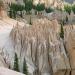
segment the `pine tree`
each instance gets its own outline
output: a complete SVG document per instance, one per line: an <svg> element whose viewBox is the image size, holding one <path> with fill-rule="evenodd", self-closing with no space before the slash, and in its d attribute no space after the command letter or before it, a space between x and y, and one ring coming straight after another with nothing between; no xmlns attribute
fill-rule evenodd
<svg viewBox="0 0 75 75"><path fill-rule="evenodd" d="M46 13L50 13L53 12L53 9L50 7L46 8L45 9Z"/></svg>
<svg viewBox="0 0 75 75"><path fill-rule="evenodd" d="M72 10L75 15L75 4L72 5Z"/></svg>
<svg viewBox="0 0 75 75"><path fill-rule="evenodd" d="M19 68L18 59L16 52L15 54L14 65L14 70L19 72Z"/></svg>
<svg viewBox="0 0 75 75"><path fill-rule="evenodd" d="M33 0L22 0L24 1L26 13L29 14L33 7Z"/></svg>
<svg viewBox="0 0 75 75"><path fill-rule="evenodd" d="M18 12L14 11L13 12L13 18L15 19L17 14L16 13Z"/></svg>
<svg viewBox="0 0 75 75"><path fill-rule="evenodd" d="M45 9L45 5L42 3L41 5L40 3L38 4L37 5L35 8L38 12L43 11Z"/></svg>
<svg viewBox="0 0 75 75"><path fill-rule="evenodd" d="M19 4L11 3L11 5L9 5L10 9L9 14L10 17L13 18L11 17L16 18L17 16L17 12L20 11L21 12L20 16L23 17L22 14L23 9L24 11L24 6Z"/></svg>
<svg viewBox="0 0 75 75"><path fill-rule="evenodd" d="M64 5L64 10L70 15L72 8L70 5Z"/></svg>
<svg viewBox="0 0 75 75"><path fill-rule="evenodd" d="M66 15L66 22L68 22L68 17Z"/></svg>
<svg viewBox="0 0 75 75"><path fill-rule="evenodd" d="M30 25L32 25L31 15L30 18Z"/></svg>
<svg viewBox="0 0 75 75"><path fill-rule="evenodd" d="M23 66L23 73L27 75L28 75L28 73L26 61L24 57Z"/></svg>
<svg viewBox="0 0 75 75"><path fill-rule="evenodd" d="M63 40L64 39L64 35L63 24L61 24L61 29L60 36Z"/></svg>
<svg viewBox="0 0 75 75"><path fill-rule="evenodd" d="M9 17L12 18L12 10L10 10L9 13Z"/></svg>

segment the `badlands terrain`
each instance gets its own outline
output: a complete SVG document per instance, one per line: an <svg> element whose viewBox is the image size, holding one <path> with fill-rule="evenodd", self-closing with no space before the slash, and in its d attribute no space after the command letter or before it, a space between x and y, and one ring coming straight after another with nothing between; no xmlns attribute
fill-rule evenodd
<svg viewBox="0 0 75 75"><path fill-rule="evenodd" d="M21 20L10 18L9 18L5 9L1 9L0 12L0 75L24 75L23 72L23 66L24 68L23 62L25 58L27 66L28 74L25 75L75 75L75 24L67 23L63 26L63 31L61 27L62 26L59 22L57 18L60 17L60 19L62 15L56 15L56 10L54 13L50 13L49 16L46 16L47 14L46 15L42 17L38 18L39 15L37 15L33 20L31 25L26 19L19 18L21 19ZM18 60L18 66L19 72L14 71L13 69L14 65L15 53L17 54ZM68 13L69 21L74 18L72 18L70 17L75 16L72 12L70 16ZM61 31L63 33L64 31L63 37L62 35L60 36ZM55 13L55 16L51 16L51 15ZM31 15L27 15L23 17L30 16ZM51 18L51 19L48 18L52 17ZM62 14L61 11L60 13ZM13 1L15 0L11 0ZM32 14L31 16L33 16Z"/></svg>

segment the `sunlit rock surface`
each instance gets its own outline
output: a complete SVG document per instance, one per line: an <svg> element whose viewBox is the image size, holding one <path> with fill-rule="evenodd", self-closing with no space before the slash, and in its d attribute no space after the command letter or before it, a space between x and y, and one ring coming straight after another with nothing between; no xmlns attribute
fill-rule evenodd
<svg viewBox="0 0 75 75"><path fill-rule="evenodd" d="M28 27L24 26L23 28L19 26L19 25L14 28L11 32L10 35L14 45L15 51L16 52L17 52L19 58L21 58L25 57L27 59L27 63L32 64L30 65L34 68L32 73L35 75L64 75L66 72L66 74L70 73L70 69L69 58L68 58L64 47L64 43L62 42L64 42L61 38L60 40L59 34L60 30L60 26L56 20L50 21L46 19L37 19L39 20L35 20L33 23L33 25Z"/></svg>
<svg viewBox="0 0 75 75"><path fill-rule="evenodd" d="M11 70L10 70L6 68L0 67L0 75L26 75L21 73Z"/></svg>
<svg viewBox="0 0 75 75"><path fill-rule="evenodd" d="M2 12L3 16L0 16L0 58L1 62L0 60L0 66L6 67L10 67L8 66L14 62L14 58L13 60L14 56L14 50L12 41L10 37L10 33L14 26L16 26L18 23L20 26L24 26L25 24L25 22L20 22L16 20L12 19L8 17L7 16L7 15L3 13ZM4 10L4 12L5 12L5 11Z"/></svg>
<svg viewBox="0 0 75 75"><path fill-rule="evenodd" d="M74 61L75 55L75 50L74 52L75 46L75 31L73 26L64 27L64 40L60 38L60 34L59 36L60 30L60 26L57 21L58 20L53 20L51 21L45 18L41 19L37 19L33 21L32 25L30 25L24 22L20 22L13 19L8 18L5 11L3 9L0 13L0 68L1 73L0 75L10 75L10 73L14 75L21 75L23 74L18 74L15 72L7 69L1 68L4 67L10 67L12 70L14 61L14 56L15 52L17 53L19 60L19 68L22 73L23 65L22 66L24 58L25 58L27 63L28 69L29 74L32 75L75 75L75 59Z"/></svg>
<svg viewBox="0 0 75 75"><path fill-rule="evenodd" d="M65 43L67 54L68 56L71 69L71 75L75 75L75 69L74 71L75 67L75 58L74 60L75 56L75 26L73 25L68 25L70 26L65 26Z"/></svg>
<svg viewBox="0 0 75 75"><path fill-rule="evenodd" d="M0 66L5 67L9 67L9 65L11 69L13 68L14 58L15 51L17 53L19 60L19 66L21 73L22 71L23 65L22 65L24 58L26 58L27 66L28 66L28 70L31 75L74 75L75 73L74 69L75 65L74 59L75 53L73 50L74 50L74 34L75 36L74 31L74 26L64 27L64 40L61 39L59 35L60 31L60 26L57 21L58 20L53 20L51 21L45 18L41 19L37 19L32 22L32 25L28 26L30 25L24 22L21 22L11 19L7 17L6 18L2 17L1 16L0 23L0 54L0 61L1 65Z"/></svg>

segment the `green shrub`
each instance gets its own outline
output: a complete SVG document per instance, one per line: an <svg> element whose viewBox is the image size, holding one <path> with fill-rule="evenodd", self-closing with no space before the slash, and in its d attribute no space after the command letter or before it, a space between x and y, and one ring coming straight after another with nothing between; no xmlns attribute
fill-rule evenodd
<svg viewBox="0 0 75 75"><path fill-rule="evenodd" d="M24 57L23 66L23 73L27 75L28 75L28 73L26 61Z"/></svg>
<svg viewBox="0 0 75 75"><path fill-rule="evenodd" d="M39 12L40 11L43 11L45 9L45 5L43 4L39 4L41 3L37 4L38 5L34 8Z"/></svg>
<svg viewBox="0 0 75 75"><path fill-rule="evenodd" d="M72 9L70 5L64 5L64 10L70 15Z"/></svg>
<svg viewBox="0 0 75 75"><path fill-rule="evenodd" d="M50 13L54 11L53 10L50 6L49 8L45 8L46 13Z"/></svg>
<svg viewBox="0 0 75 75"><path fill-rule="evenodd" d="M14 69L13 67L14 70L19 72L19 67L17 54L15 52L14 64Z"/></svg>
<svg viewBox="0 0 75 75"><path fill-rule="evenodd" d="M29 13L30 13L31 9L32 11L33 5L33 1L31 0L24 0L25 8L26 12Z"/></svg>
<svg viewBox="0 0 75 75"><path fill-rule="evenodd" d="M74 13L75 15L75 4L73 5L72 6L72 10Z"/></svg>
<svg viewBox="0 0 75 75"><path fill-rule="evenodd" d="M64 38L64 33L63 24L61 24L60 36L63 40Z"/></svg>

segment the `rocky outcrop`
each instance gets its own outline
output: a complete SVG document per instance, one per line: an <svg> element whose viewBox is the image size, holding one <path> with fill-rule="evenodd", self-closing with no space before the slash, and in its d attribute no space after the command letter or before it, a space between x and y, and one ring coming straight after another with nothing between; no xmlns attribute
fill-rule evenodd
<svg viewBox="0 0 75 75"><path fill-rule="evenodd" d="M8 67L8 66L3 57L0 55L0 67Z"/></svg>
<svg viewBox="0 0 75 75"><path fill-rule="evenodd" d="M65 42L67 53L69 59L71 70L71 75L75 75L75 58L74 60L75 54L75 33L74 26L70 26L69 25L70 29L69 31L66 39ZM68 30L67 28L66 32Z"/></svg>
<svg viewBox="0 0 75 75"><path fill-rule="evenodd" d="M17 22L20 26L24 26L25 24L25 22L21 22L20 20L20 22L16 20L12 19L11 20L8 16L7 18L4 14L4 17L0 16L1 20L0 18L0 68L1 66L4 67L9 67L10 64L11 68L13 68L12 64L13 66L14 56L14 51L13 44L10 37L9 36L11 31L16 24L17 26Z"/></svg>
<svg viewBox="0 0 75 75"><path fill-rule="evenodd" d="M32 73L34 75L70 75L70 67L69 58L67 56L64 45L62 38L61 40L59 36L60 26L56 20L50 21L46 19L37 19L39 20L35 20L32 25L33 26L26 27L28 26L20 27L19 25L14 28L13 29L10 34L10 36L14 45L14 49L16 53L17 53L20 60L20 64L22 62L24 57L26 58L27 63L31 64L29 65L33 64L33 66L32 66L34 69Z"/></svg>
<svg viewBox="0 0 75 75"><path fill-rule="evenodd" d="M25 56L28 67L29 73L32 75L74 75L75 73L75 63L74 59L75 55L74 49L75 39L75 32L74 27L70 25L71 26L64 27L64 40L61 39L59 35L60 30L60 26L57 21L58 20L53 20L51 21L45 18L43 19L37 19L32 22L32 25L29 26L28 24L15 21L15 20L8 18L4 18L0 20L0 49L2 49L3 49L3 51L4 55L3 55L1 50L0 51L0 66L4 67L8 67L10 65L11 69L13 67L14 55L15 51L17 53L19 60L20 71L22 72L22 64Z"/></svg>
<svg viewBox="0 0 75 75"><path fill-rule="evenodd" d="M11 70L10 70L6 68L0 67L0 75L26 75L21 73Z"/></svg>
<svg viewBox="0 0 75 75"><path fill-rule="evenodd" d="M4 16L4 18L8 16L7 15L4 9L4 4L2 0L0 0L0 18L1 20Z"/></svg>

